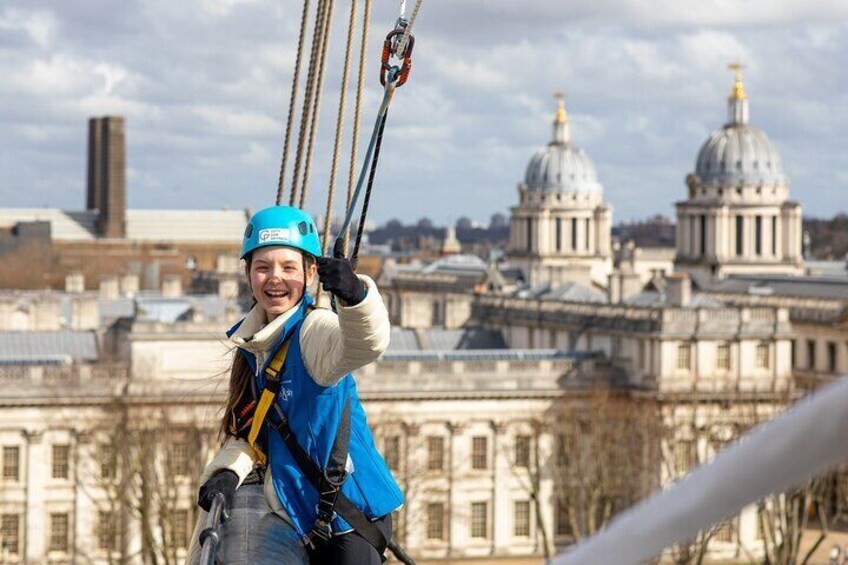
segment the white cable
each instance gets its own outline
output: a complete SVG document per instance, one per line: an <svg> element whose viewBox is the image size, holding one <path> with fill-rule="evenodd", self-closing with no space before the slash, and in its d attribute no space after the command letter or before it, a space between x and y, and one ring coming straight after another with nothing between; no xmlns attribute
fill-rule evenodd
<svg viewBox="0 0 848 565"><path fill-rule="evenodd" d="M712 462L697 469L676 484L656 494L615 518L608 527L552 560L552 565L637 564L656 556L675 543L694 538L697 533L736 514L743 508L762 499L769 494L781 492L798 485L810 477L820 474L848 459L848 378L844 377L801 400L780 416L757 427L718 455Z"/></svg>

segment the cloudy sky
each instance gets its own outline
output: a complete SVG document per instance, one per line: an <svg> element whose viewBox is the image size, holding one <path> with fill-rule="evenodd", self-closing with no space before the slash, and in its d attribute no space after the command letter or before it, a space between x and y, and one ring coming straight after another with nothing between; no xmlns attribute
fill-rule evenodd
<svg viewBox="0 0 848 565"><path fill-rule="evenodd" d="M409 83L398 91L391 111L372 208L373 221L414 220L426 215L443 224L465 215L485 223L493 212L505 212L517 201L516 186L532 153L549 140L555 90L565 91L574 140L594 160L617 221L673 212L672 203L684 195L684 180L704 139L724 121L732 77L725 67L733 59L743 60L753 123L766 131L780 150L796 197L809 215L826 216L848 208L848 160L844 143L848 120L848 2L841 0L706 0L696 3L673 0L425 0L416 27L415 67ZM3 0L0 9L0 206L84 208L86 119L92 115L121 114L127 121L129 207L135 208L259 208L274 202L301 7L300 0ZM308 209L323 213L340 81L349 2L338 0ZM374 0L363 130L369 130L381 93L377 77L378 43L395 22L397 0Z"/></svg>

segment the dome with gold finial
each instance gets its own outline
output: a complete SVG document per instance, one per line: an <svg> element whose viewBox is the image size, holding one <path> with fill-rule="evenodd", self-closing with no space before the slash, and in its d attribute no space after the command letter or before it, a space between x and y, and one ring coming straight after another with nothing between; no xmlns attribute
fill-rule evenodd
<svg viewBox="0 0 848 565"><path fill-rule="evenodd" d="M598 181L595 167L586 153L571 142L568 119L562 95L558 95L559 102L553 125L553 138L549 144L536 152L526 167L524 183L527 189L534 192L602 192L602 187Z"/></svg>
<svg viewBox="0 0 848 565"><path fill-rule="evenodd" d="M723 185L754 184L782 184L787 181L778 151L765 133L749 123L748 99L741 76L741 64L734 63L729 66L735 73L734 85L728 100L728 122L721 128L712 133L699 151L696 162L695 175L704 183L714 182Z"/></svg>

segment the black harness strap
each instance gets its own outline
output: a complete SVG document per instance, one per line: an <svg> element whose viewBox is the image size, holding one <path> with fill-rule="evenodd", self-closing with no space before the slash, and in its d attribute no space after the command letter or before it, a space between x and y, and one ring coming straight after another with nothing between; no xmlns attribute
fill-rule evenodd
<svg viewBox="0 0 848 565"><path fill-rule="evenodd" d="M333 534L330 526L335 512L346 521L382 556L390 543L378 527L340 491L346 476L345 468L350 434L350 402L349 398L342 413L342 419L332 450L327 472L323 472L296 440L288 424L286 416L277 408L280 421L275 424L269 423L281 436L300 469L319 494L318 517L316 524L311 533L322 539L327 539Z"/></svg>

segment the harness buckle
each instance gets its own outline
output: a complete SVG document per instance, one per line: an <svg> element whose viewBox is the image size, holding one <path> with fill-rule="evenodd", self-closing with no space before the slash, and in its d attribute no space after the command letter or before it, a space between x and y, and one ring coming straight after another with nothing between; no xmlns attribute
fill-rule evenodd
<svg viewBox="0 0 848 565"><path fill-rule="evenodd" d="M316 537L326 542L330 540L333 536L333 530L331 521L326 521L318 517L310 533L312 537ZM333 518L335 518L335 513L333 513Z"/></svg>

